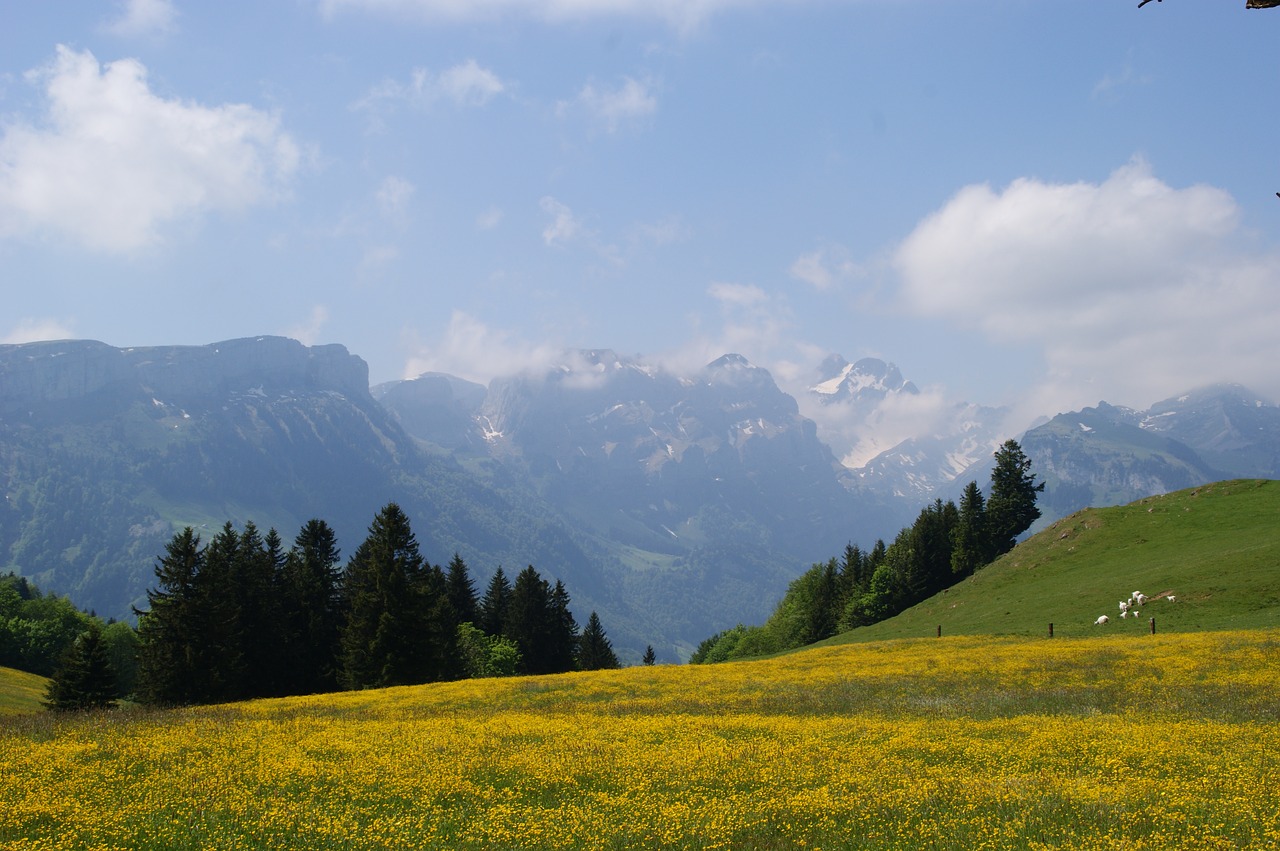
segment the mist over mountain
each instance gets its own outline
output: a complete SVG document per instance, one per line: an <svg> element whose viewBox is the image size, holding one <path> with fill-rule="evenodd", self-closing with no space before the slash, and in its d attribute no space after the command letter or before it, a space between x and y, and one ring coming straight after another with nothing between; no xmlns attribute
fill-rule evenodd
<svg viewBox="0 0 1280 851"><path fill-rule="evenodd" d="M339 345L309 346L274 336L202 345L119 349L89 340L0 346L0 570L13 570L106 616L125 617L144 602L155 559L174 532L189 524L207 539L226 521L276 528L287 545L307 519L323 518L337 531L344 556L353 553L380 507L395 500L410 518L427 559L442 564L458 551L481 586L500 564L512 574L529 564L567 585L580 621L597 610L624 660L635 661L648 643L670 662L684 657L706 636L735 624L763 622L794 577L853 542L869 548L877 538L891 539L932 498L954 498L969 479L986 485L993 448L1005 439L1003 410L931 399L887 361L829 358L804 403L780 389L769 372L732 353L684 373L604 349L565 352L555 365L495 379L487 387L437 372L369 388L365 362ZM1041 502L1047 520L1087 505L1110 505L1232 476L1275 477L1280 469L1280 409L1237 385L1219 385L1165 400L1144 412L1105 405L1059 416L1020 436L1035 473L1048 485ZM844 465L823 436L868 432L924 402L917 431L857 466ZM820 411L821 425L801 410Z"/></svg>

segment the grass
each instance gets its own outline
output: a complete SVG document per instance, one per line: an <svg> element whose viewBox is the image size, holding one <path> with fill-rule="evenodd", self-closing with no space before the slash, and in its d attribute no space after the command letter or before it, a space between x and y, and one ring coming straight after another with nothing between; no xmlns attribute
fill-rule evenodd
<svg viewBox="0 0 1280 851"><path fill-rule="evenodd" d="M1272 848L1280 844L1280 788L1274 782L1280 750L1280 630L1169 635L1112 635L1083 639L957 637L861 643L814 649L775 659L714 666L665 666L521 679L489 680L245 703L168 712L135 710L97 715L27 715L0 719L0 848L638 848Z"/></svg>
<svg viewBox="0 0 1280 851"><path fill-rule="evenodd" d="M1060 637L1148 633L1152 616L1158 632L1259 629L1280 626L1280 481L1239 480L1207 485L1116 507L1087 509L1057 521L972 577L888 621L837 636L830 643L935 635L940 625L944 635L1047 635L1050 622ZM1178 600L1150 599L1138 619L1121 619L1118 603L1136 589L1153 598L1171 592ZM1095 619L1104 614L1111 620L1106 626L1094 626Z"/></svg>
<svg viewBox="0 0 1280 851"><path fill-rule="evenodd" d="M48 680L41 676L5 667L0 667L0 716L5 716L40 712L44 710L43 701Z"/></svg>

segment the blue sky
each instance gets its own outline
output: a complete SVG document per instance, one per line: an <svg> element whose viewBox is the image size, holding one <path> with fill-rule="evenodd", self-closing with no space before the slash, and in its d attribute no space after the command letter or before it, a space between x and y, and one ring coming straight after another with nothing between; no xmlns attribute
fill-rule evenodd
<svg viewBox="0 0 1280 851"><path fill-rule="evenodd" d="M938 404L958 400L1013 407L1027 418L1105 401L1139 407L1212 380L1237 380L1272 400L1280 396L1280 160L1275 60L1280 10L1245 10L1243 0L1172 0L1139 8L1134 0L354 0L47 2L0 1L0 342L89 337L119 346L204 343L257 334L288 334L309 343L341 342L368 362L374 383L438 369L478 380L554 359L561 348L605 347L677 365L700 364L733 350L768 368L789 389L813 382L815 365L830 352L892 360Z"/></svg>

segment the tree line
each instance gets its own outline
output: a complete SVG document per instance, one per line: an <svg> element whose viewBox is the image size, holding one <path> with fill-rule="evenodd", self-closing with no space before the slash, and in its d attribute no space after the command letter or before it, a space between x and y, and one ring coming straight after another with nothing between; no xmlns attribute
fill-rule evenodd
<svg viewBox="0 0 1280 851"><path fill-rule="evenodd" d="M137 633L125 623L105 626L93 616L76 612L64 598L44 597L23 579L11 575L0 582L0 615L33 605L43 617L0 617L0 659L51 677L46 703L54 709L91 709L113 705L119 696L157 705L182 705L411 684L473 677L536 674L618 667L619 661L595 611L581 630L570 608L570 594L561 582L548 583L531 564L510 581L500 566L479 598L464 559L455 554L446 569L424 560L406 515L392 502L376 515L367 536L344 566L333 530L321 519L307 522L287 552L274 528L264 534L250 521L239 532L230 521L205 544L190 526L173 536L155 565L156 586L147 592L148 609L139 611ZM36 644L42 650L36 666L18 651Z"/></svg>
<svg viewBox="0 0 1280 851"><path fill-rule="evenodd" d="M852 629L885 620L959 582L1009 550L1041 514L1035 503L1045 483L1036 483L1029 460L1015 440L1007 440L996 452L988 498L973 480L965 487L958 505L938 499L921 510L913 524L903 528L889 545L878 539L869 552L850 542L841 556L814 565L793 582L770 618L761 626L738 626L705 639L690 659L692 663L714 662L773 653L810 644Z"/></svg>
<svg viewBox="0 0 1280 851"><path fill-rule="evenodd" d="M204 546L190 526L174 536L156 565L157 588L148 591L149 609L138 612L139 656L138 698L150 704L187 704L413 684L481 676L553 673L618 666L619 662L595 612L581 631L570 609L570 595L560 580L551 585L531 564L510 581L499 566L482 597L478 597L466 563L456 553L446 569L424 560L408 518L396 503L389 503L376 515L366 537L343 568L334 532L323 520L309 520L286 552L274 529L262 535L251 521L238 533L230 522Z"/></svg>

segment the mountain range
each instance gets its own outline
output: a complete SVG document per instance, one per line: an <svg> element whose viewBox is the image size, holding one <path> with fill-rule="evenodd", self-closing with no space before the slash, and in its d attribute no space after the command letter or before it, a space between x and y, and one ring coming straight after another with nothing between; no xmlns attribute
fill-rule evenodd
<svg viewBox="0 0 1280 851"><path fill-rule="evenodd" d="M958 403L933 416L931 432L898 443L853 466L848 453L886 408L920 394L890 362L830 357L800 400L782 391L768 372L730 353L686 375L608 350L570 351L553 367L499 378L486 387L440 373L369 387L365 362L339 345L309 346L275 336L196 346L116 348L90 340L0 345L0 570L15 570L105 616L124 618L143 605L156 557L175 531L189 524L207 538L226 521L276 528L287 545L305 521L318 516L333 525L345 554L353 552L380 506L396 500L413 522L424 556L438 564L462 554L480 589L499 565L512 575L528 564L568 586L579 621L598 610L623 661L636 661L648 644L666 661L682 660L705 636L735 624L763 622L793 577L853 543L890 539L932 498L951 496L971 478L985 484L991 452L1003 441L1004 410ZM1055 417L1020 437L1035 471L1048 485L1041 502L1046 522L1085 505L1111 504L1231 476L1274 477L1280 462L1280 409L1232 385L1177 396L1142 412L1105 405Z"/></svg>

